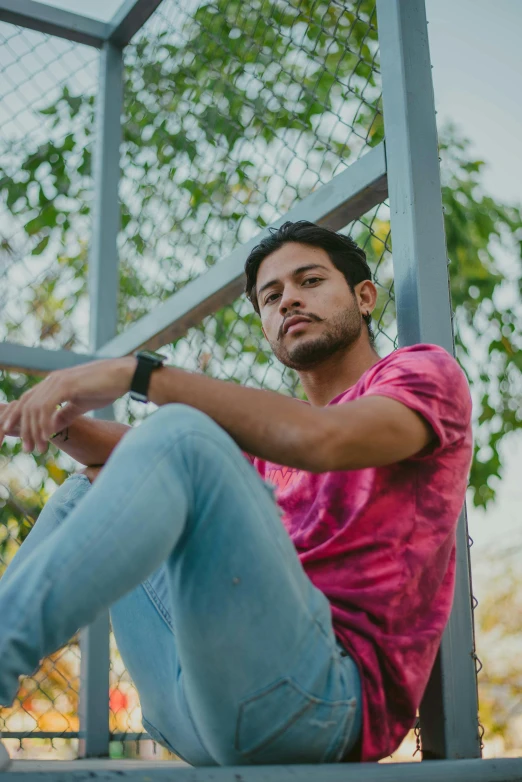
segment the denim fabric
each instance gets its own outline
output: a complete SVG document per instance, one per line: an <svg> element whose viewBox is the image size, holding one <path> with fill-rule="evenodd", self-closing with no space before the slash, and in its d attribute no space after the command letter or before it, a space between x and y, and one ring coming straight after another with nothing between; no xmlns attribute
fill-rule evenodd
<svg viewBox="0 0 522 782"><path fill-rule="evenodd" d="M334 636L329 602L307 577L281 520L271 492L234 442L213 420L191 407L169 404L161 407L120 441L93 486L83 474L73 475L57 489L0 582L0 704L10 705L16 695L19 675L33 672L41 658L61 647L75 632L109 607L119 650L140 694L144 726L152 736L192 765L227 765L337 762L347 755L359 737L361 721L361 688L356 664L342 649Z"/></svg>

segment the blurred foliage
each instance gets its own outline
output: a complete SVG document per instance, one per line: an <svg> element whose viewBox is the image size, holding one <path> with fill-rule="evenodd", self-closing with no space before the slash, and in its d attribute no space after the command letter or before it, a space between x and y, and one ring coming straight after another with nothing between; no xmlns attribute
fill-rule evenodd
<svg viewBox="0 0 522 782"><path fill-rule="evenodd" d="M522 610L522 579L520 567L517 563L522 552L519 537L517 544L503 551L497 550L493 558L490 553L478 562L476 566L487 568L488 593L481 600L475 612L476 629L480 639L479 654L483 667L479 674L480 719L484 726L486 747L488 740L500 741L499 754L519 752L522 745L522 651L520 631L520 618Z"/></svg>

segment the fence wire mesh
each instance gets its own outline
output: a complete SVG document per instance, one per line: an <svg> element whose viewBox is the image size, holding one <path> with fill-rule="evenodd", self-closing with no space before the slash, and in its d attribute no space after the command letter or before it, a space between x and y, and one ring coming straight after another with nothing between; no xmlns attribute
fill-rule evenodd
<svg viewBox="0 0 522 782"><path fill-rule="evenodd" d="M96 52L89 48L34 31L0 23L0 103L1 129L0 152L0 191L2 195L0 210L0 338L30 346L41 345L49 348L66 347L81 351L87 349L85 280L90 223L89 216L92 187L90 164L90 130L86 121L86 112L92 112L98 72Z"/></svg>
<svg viewBox="0 0 522 782"><path fill-rule="evenodd" d="M124 107L120 194L122 213L118 326L120 332L199 275L383 139L374 0L356 0L346 3L317 0L223 0L183 3L179 0L165 0L124 51ZM87 282L92 183L91 166L97 72L96 53L91 49L1 23L3 84L0 182L1 338L31 346L88 350ZM297 396L302 394L296 374L278 365L263 338L259 321L244 295L212 315L163 351L176 366ZM43 753L38 741L19 738L37 733L52 736L58 754L74 756L78 741L59 739L78 732L79 651L74 641L44 662L38 674L24 679L14 708L0 710L0 730L18 737L26 753ZM45 454L24 454L17 438L7 438L0 452L0 571L1 575L54 490L79 466L52 444ZM386 202L345 228L366 251L380 295L373 322L377 349L384 356L397 346L388 208ZM138 695L111 639L110 730L121 738L137 736L142 730ZM0 374L0 401L16 399L39 378L6 371ZM121 399L115 406L118 421L137 425L152 408Z"/></svg>
<svg viewBox="0 0 522 782"><path fill-rule="evenodd" d="M343 170L351 162L383 138L376 32L374 0L347 3L319 1L218 0L199 4L165 0L125 50L124 129L121 190L123 226L119 242L122 267L119 308L119 329L151 310L157 302L174 293L286 211L299 200Z"/></svg>

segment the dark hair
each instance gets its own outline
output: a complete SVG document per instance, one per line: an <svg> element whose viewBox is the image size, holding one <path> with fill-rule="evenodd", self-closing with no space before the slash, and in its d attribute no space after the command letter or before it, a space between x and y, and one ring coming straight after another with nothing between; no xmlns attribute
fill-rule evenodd
<svg viewBox="0 0 522 782"><path fill-rule="evenodd" d="M287 221L278 229L270 228L270 235L266 237L256 246L251 251L245 263L246 283L246 294L258 314L260 313L256 288L257 275L261 262L269 255L287 243L294 242L320 248L326 251L332 263L343 274L353 295L356 285L366 279L371 280L372 276L364 250L357 245L351 237L342 235L305 220L293 222ZM371 344L374 345L374 337L371 325L371 314L363 316L367 326Z"/></svg>

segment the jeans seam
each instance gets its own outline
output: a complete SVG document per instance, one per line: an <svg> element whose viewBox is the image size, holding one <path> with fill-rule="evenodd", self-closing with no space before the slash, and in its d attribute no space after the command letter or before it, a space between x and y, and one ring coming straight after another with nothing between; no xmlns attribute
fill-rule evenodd
<svg viewBox="0 0 522 782"><path fill-rule="evenodd" d="M65 519L60 520L55 508L51 505L46 509L51 512L58 528L61 526ZM60 500L61 504L70 503L72 499L74 486L68 486L69 492ZM74 473L67 478L61 485L63 485L72 478L78 476L86 479L90 486L90 482L87 477L78 473Z"/></svg>
<svg viewBox="0 0 522 782"><path fill-rule="evenodd" d="M142 584L144 590L154 606L169 628L173 633L173 625L170 613L168 611L159 597L158 594L152 585L149 579L145 579Z"/></svg>
<svg viewBox="0 0 522 782"><path fill-rule="evenodd" d="M351 730L347 732L347 724L350 717L352 718L352 729L353 727L353 721L357 707L357 698L353 696L349 699L349 705L343 722L341 734L340 746L337 750L332 760L329 760L330 754L335 747L335 737L331 742L325 754L325 762L339 762L341 758L345 755L347 745L351 736Z"/></svg>
<svg viewBox="0 0 522 782"><path fill-rule="evenodd" d="M153 725L151 721L147 719L143 714L142 716L142 723L145 728L147 732L156 743L162 743L166 745L168 750L179 757L182 761L187 763L187 764L191 765L189 762L159 730L156 726ZM147 726L148 726L162 738L162 742L160 742L152 736Z"/></svg>

